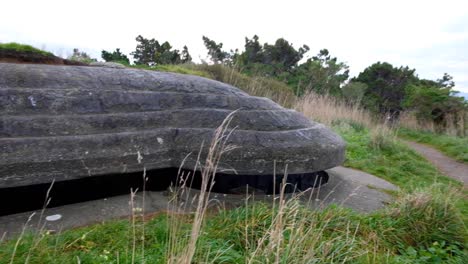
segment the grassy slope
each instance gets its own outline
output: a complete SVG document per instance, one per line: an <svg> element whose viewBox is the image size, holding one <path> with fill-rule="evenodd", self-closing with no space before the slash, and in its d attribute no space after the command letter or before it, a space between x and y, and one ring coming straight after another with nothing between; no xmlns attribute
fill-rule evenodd
<svg viewBox="0 0 468 264"><path fill-rule="evenodd" d="M402 128L398 132L399 136L406 139L430 145L436 148L441 151L447 155L460 161L468 163L468 138L464 138L444 135L440 135L427 132L416 131Z"/></svg>
<svg viewBox="0 0 468 264"><path fill-rule="evenodd" d="M435 167L417 153L405 145L397 140L391 140L379 147L375 147L370 133L368 129L361 126L351 125L336 125L333 129L342 136L347 143L347 158L345 162L345 166L359 169L380 177L395 184L408 191L418 187L427 187L434 183L438 182L447 185L462 186L458 182L446 177L439 173Z"/></svg>
<svg viewBox="0 0 468 264"><path fill-rule="evenodd" d="M350 122L339 122L332 127L348 142L346 165L372 173L399 185L404 190L388 208L369 215L360 215L344 208L332 207L324 211L314 212L293 204L286 206L287 212L282 220L280 246L273 246L277 237L271 237L277 225L271 225L278 212L263 204L255 204L230 211L223 211L207 220L198 243L196 258L197 262L216 257L218 263L242 263L250 257L263 264L266 258L274 259L275 255L268 247L278 247L283 263L300 262L301 257L323 263L336 262L369 263L436 263L449 260L453 263L462 263L466 238L467 203L454 188L448 187L457 183L439 174L434 167L414 152L398 142L390 141L376 146L369 129ZM144 247L144 258L150 263L165 263L174 252L179 252L190 227L190 219L163 215L151 220L144 225L145 235L142 241L142 222L136 226L134 235L129 221L112 221L105 224L70 230L58 235L26 236L19 245L14 260L22 264L30 253L30 263L64 263L77 262L78 258L84 263L130 262L133 255L140 262ZM0 246L0 263L6 263L10 260L16 241L12 240ZM176 228L179 248L170 248L168 242L170 235L169 230L174 230L170 223L179 222L181 227ZM132 238L136 238L136 254L132 254ZM262 237L264 242L258 244Z"/></svg>
<svg viewBox="0 0 468 264"><path fill-rule="evenodd" d="M3 51L9 51L9 50L18 52L22 52L35 53L40 54L46 56L53 56L53 54L49 52L38 49L33 47L33 46L16 43L12 42L13 43L0 43L0 52Z"/></svg>

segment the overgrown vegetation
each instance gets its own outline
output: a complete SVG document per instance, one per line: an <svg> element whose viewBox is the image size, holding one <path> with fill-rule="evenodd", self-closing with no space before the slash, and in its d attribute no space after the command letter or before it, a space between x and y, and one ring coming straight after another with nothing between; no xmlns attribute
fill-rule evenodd
<svg viewBox="0 0 468 264"><path fill-rule="evenodd" d="M376 121L373 122L370 113L361 107L347 104L331 96L310 93L296 103L296 109L312 119L328 125L344 138L347 143L347 151L345 165L351 167L365 171L385 179L409 191L417 187L426 187L436 182L440 182L457 185L457 183L443 176L429 163L415 152L402 143L398 141L395 130L385 124L381 124Z"/></svg>
<svg viewBox="0 0 468 264"><path fill-rule="evenodd" d="M350 167L365 171L382 178L395 184L407 191L411 191L417 187L427 187L437 182L460 187L459 183L444 176L437 171L435 167L426 161L426 160L404 144L398 141L393 132L382 126L379 126L369 129L359 124L343 121L344 122L337 121L333 127L347 142L347 158L344 165Z"/></svg>
<svg viewBox="0 0 468 264"><path fill-rule="evenodd" d="M191 65L191 68L207 73L210 78L226 83L230 84L243 90L251 95L256 96L266 97L286 107L292 107L297 99L292 90L287 85L282 82L270 78L255 76L257 77L251 77L241 73L236 70L226 66L220 65L209 65L204 64L200 65Z"/></svg>
<svg viewBox="0 0 468 264"><path fill-rule="evenodd" d="M276 200L273 205L253 202L233 210L222 210L210 216L206 216L206 196L199 201L198 213L185 215L175 214L161 214L146 222L143 216L133 210L131 219L117 221L66 231L60 234L30 234L0 244L0 263L357 263L463 263L468 257L466 244L468 235L466 228L468 208L465 191L461 190L460 184L443 176L427 161L399 142L396 131L371 111L371 107L360 104L373 84L355 80L346 88L347 92L340 95L315 90L312 84L300 94L290 86L284 76L255 75L254 71L261 71L254 67L243 73L233 68L234 54L228 64L221 60L215 65L175 64L166 65L141 63L130 67L191 74L211 78L234 85L253 95L269 97L285 106L293 107L312 119L327 124L344 138L348 144L345 165L374 174L399 186L401 191L393 194L396 200L383 209L370 214L360 214L338 206L331 206L321 210L310 210L299 197ZM467 150L459 147L467 145L465 139L430 135L403 129L398 131L398 135L415 139L452 151L450 155L464 159ZM339 64L336 59L321 51L322 58L312 59L307 69L320 69L318 76L336 75L338 71L324 71L333 64ZM277 45L269 45L267 50L272 51L280 47L288 47L289 43L282 41ZM321 87L336 87L338 79ZM256 50L255 39L245 41ZM213 47L221 50L222 46L214 42ZM381 102L383 107L398 107ZM276 67L267 71L274 72L282 67ZM305 84L303 78L296 83ZM385 66L393 72L395 68ZM117 57L122 58L121 52Z"/></svg>
<svg viewBox="0 0 468 264"><path fill-rule="evenodd" d="M67 58L69 59L67 60L74 61L75 61L87 64L98 61L96 59L91 57L90 55L83 51L78 50L80 49L75 48L74 50L73 48L73 54Z"/></svg>
<svg viewBox="0 0 468 264"><path fill-rule="evenodd" d="M377 62L369 66L356 76L350 79L349 72L349 65L332 56L329 50L323 48L314 56L309 57L308 53L310 49L307 45L303 45L298 48L285 39L281 38L276 40L274 44L265 43L261 44L258 36L254 35L251 39L246 37L243 51L238 49L227 51L223 50L223 44L205 36L202 39L207 51L209 61L215 65L224 65L234 72L244 74L256 79L261 78L274 79L288 86L295 96L301 97L311 92L322 95L330 95L348 103L359 104L378 118L384 118L395 124L403 112L411 113L416 122L412 122L412 126L419 130L423 130L430 126L434 132L443 134L448 132L460 136L467 136L468 102L461 97L457 97L453 89L455 84L452 77L445 72L441 79L433 80L422 79L416 74L416 70L406 66L396 67L386 62ZM138 35L137 40L138 44L136 50L132 53L136 64L152 66L166 64L182 64L191 62L191 57L185 45L181 54L178 50L173 50L171 45L167 41L161 44L156 39L147 39ZM205 67L209 63L205 62L194 67Z"/></svg>
<svg viewBox="0 0 468 264"><path fill-rule="evenodd" d="M6 52L10 51L21 52L31 53L40 54L46 56L55 56L51 53L43 50L41 50L29 45L21 44L12 42L10 43L0 43L0 52Z"/></svg>
<svg viewBox="0 0 468 264"><path fill-rule="evenodd" d="M271 204L252 202L232 210L223 209L208 217L203 211L198 214L161 214L146 222L144 216L133 209L130 220L111 221L107 223L66 231L60 234L28 234L19 240L5 241L0 248L0 263L25 263L263 263L462 263L468 255L466 247L467 233L466 229L468 206L465 195L457 183L439 174L433 166L399 142L394 132L387 127L369 121L365 110L356 106L349 106L330 96L309 94L295 107L309 117L331 125L348 143L346 165L373 173L400 186L402 191L395 194L396 200L383 209L369 214L362 214L337 206L330 206L322 210L309 210L305 201L298 196L292 199L281 199ZM201 200L202 210L206 210L207 195ZM186 248L192 244L193 256ZM316 106L328 106L327 110Z"/></svg>
<svg viewBox="0 0 468 264"><path fill-rule="evenodd" d="M130 61L128 57L124 54L121 52L119 48L116 49L116 50L112 52L107 52L109 51L102 50L101 55L102 59L103 59L107 62L113 62L120 63L124 65L130 65Z"/></svg>
<svg viewBox="0 0 468 264"><path fill-rule="evenodd" d="M149 66L165 64L178 64L189 63L192 59L188 51L187 46L184 46L182 52L176 49L171 49L173 48L170 43L166 41L161 44L155 39L146 39L140 35L136 38L137 44L136 50L132 54L135 60L135 64L140 65L145 65Z"/></svg>
<svg viewBox="0 0 468 264"><path fill-rule="evenodd" d="M275 207L262 203L251 203L246 206L231 210L223 210L211 217L206 218L199 232L195 251L191 262L174 262L176 256L186 253L183 246L171 244L172 239L183 240L191 235L194 215L183 216L170 214L159 215L144 223L140 215L134 223L127 220L113 221L88 227L71 230L55 235L44 233L37 240L37 235L29 234L23 237L18 246L14 240L4 242L0 248L0 263L7 263L62 263L462 263L466 257L464 224L459 210L452 203L460 198L458 192L439 185L432 185L431 187L418 189L412 194L404 195L385 209L366 215L358 214L348 209L332 206L320 211L310 210L299 202L299 198L279 201Z"/></svg>

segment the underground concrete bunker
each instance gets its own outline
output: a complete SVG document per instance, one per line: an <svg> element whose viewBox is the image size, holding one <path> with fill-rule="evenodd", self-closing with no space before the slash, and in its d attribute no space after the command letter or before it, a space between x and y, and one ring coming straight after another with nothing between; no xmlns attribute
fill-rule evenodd
<svg viewBox="0 0 468 264"><path fill-rule="evenodd" d="M235 193L241 191L247 185L266 193L273 193L287 171L289 182L302 190L325 183L328 178L324 170L341 165L344 159L345 143L341 138L324 125L311 121L295 110L286 109L266 98L250 96L236 87L205 78L195 76L126 68L4 63L0 63L0 194L28 193L28 188L47 189L53 181L57 188L64 188L63 194L77 195L72 189L82 189L86 186L98 186L102 193L113 195L112 188L137 187L141 185L142 171L146 170L155 189L163 189L173 182L179 168L192 171L196 166L198 157L206 157L208 147L200 148L212 140L216 129L230 113L235 112L230 123L231 131L226 143L236 147L222 155L213 192ZM197 172L193 172L193 183L197 186Z"/></svg>

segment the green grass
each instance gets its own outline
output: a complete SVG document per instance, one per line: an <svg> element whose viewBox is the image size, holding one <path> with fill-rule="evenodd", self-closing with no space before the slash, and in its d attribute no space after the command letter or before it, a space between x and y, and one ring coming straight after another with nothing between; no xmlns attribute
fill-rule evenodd
<svg viewBox="0 0 468 264"><path fill-rule="evenodd" d="M468 163L468 137L463 138L461 137L452 136L436 134L428 132L417 131L401 128L398 132L399 136L405 139L412 140L421 143L427 144L432 146L449 156L459 161L463 162Z"/></svg>
<svg viewBox="0 0 468 264"><path fill-rule="evenodd" d="M295 200L289 200L282 209L263 203L254 203L232 210L224 210L206 219L198 241L193 263L203 263L207 260L214 263L245 263L249 258L254 263L273 263L277 257L280 263L448 263L461 263L465 255L466 230L460 216L460 212L452 202L460 199L457 194L441 185L434 185L427 188L417 189L413 194L403 195L385 209L367 215L356 213L348 209L332 206L320 211L313 211L301 205ZM137 263L166 263L174 253L180 253L183 249L184 240L190 233L191 216L182 217L162 214L147 222L137 221L134 235L131 223L127 220L112 221L102 224L70 230L57 234L26 235L20 242L17 248L13 263L25 263L27 258L30 263L131 263L132 255ZM0 244L0 263L9 263L16 244L15 239ZM173 245L169 244L171 233L181 241ZM133 255L133 242L136 238L135 251Z"/></svg>
<svg viewBox="0 0 468 264"><path fill-rule="evenodd" d="M10 51L23 52L40 54L46 56L54 56L52 53L38 49L32 46L28 45L11 42L12 43L0 43L0 52L3 51Z"/></svg>
<svg viewBox="0 0 468 264"><path fill-rule="evenodd" d="M342 136L347 143L347 152L345 166L355 168L372 174L391 182L408 191L418 187L426 187L436 183L442 183L447 185L462 186L459 182L442 175L435 167L417 153L395 138L394 139L388 138L387 142L379 147L375 147L370 130L360 125L349 122L338 122L332 127L336 132ZM390 134L386 137L392 137Z"/></svg>

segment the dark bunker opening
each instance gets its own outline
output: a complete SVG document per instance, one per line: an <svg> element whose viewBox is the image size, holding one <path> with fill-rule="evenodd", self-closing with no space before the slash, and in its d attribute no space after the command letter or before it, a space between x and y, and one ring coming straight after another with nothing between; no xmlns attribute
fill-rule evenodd
<svg viewBox="0 0 468 264"><path fill-rule="evenodd" d="M46 196L50 188L48 208L105 198L119 195L130 194L130 190L147 191L166 191L171 185L176 186L182 182L181 176L187 187L201 189L202 177L200 173L186 170L179 173L179 169L174 168L146 171L146 183L144 181L142 172L93 176L72 180L56 182L51 187L51 183L7 188L0 188L0 216L42 209L46 203ZM276 194L280 192L283 181L285 175L242 175L217 173L215 177L211 192L230 194L242 194L248 190L268 194ZM309 188L315 188L328 182L328 174L324 171L287 175L286 180L285 192L303 191Z"/></svg>

